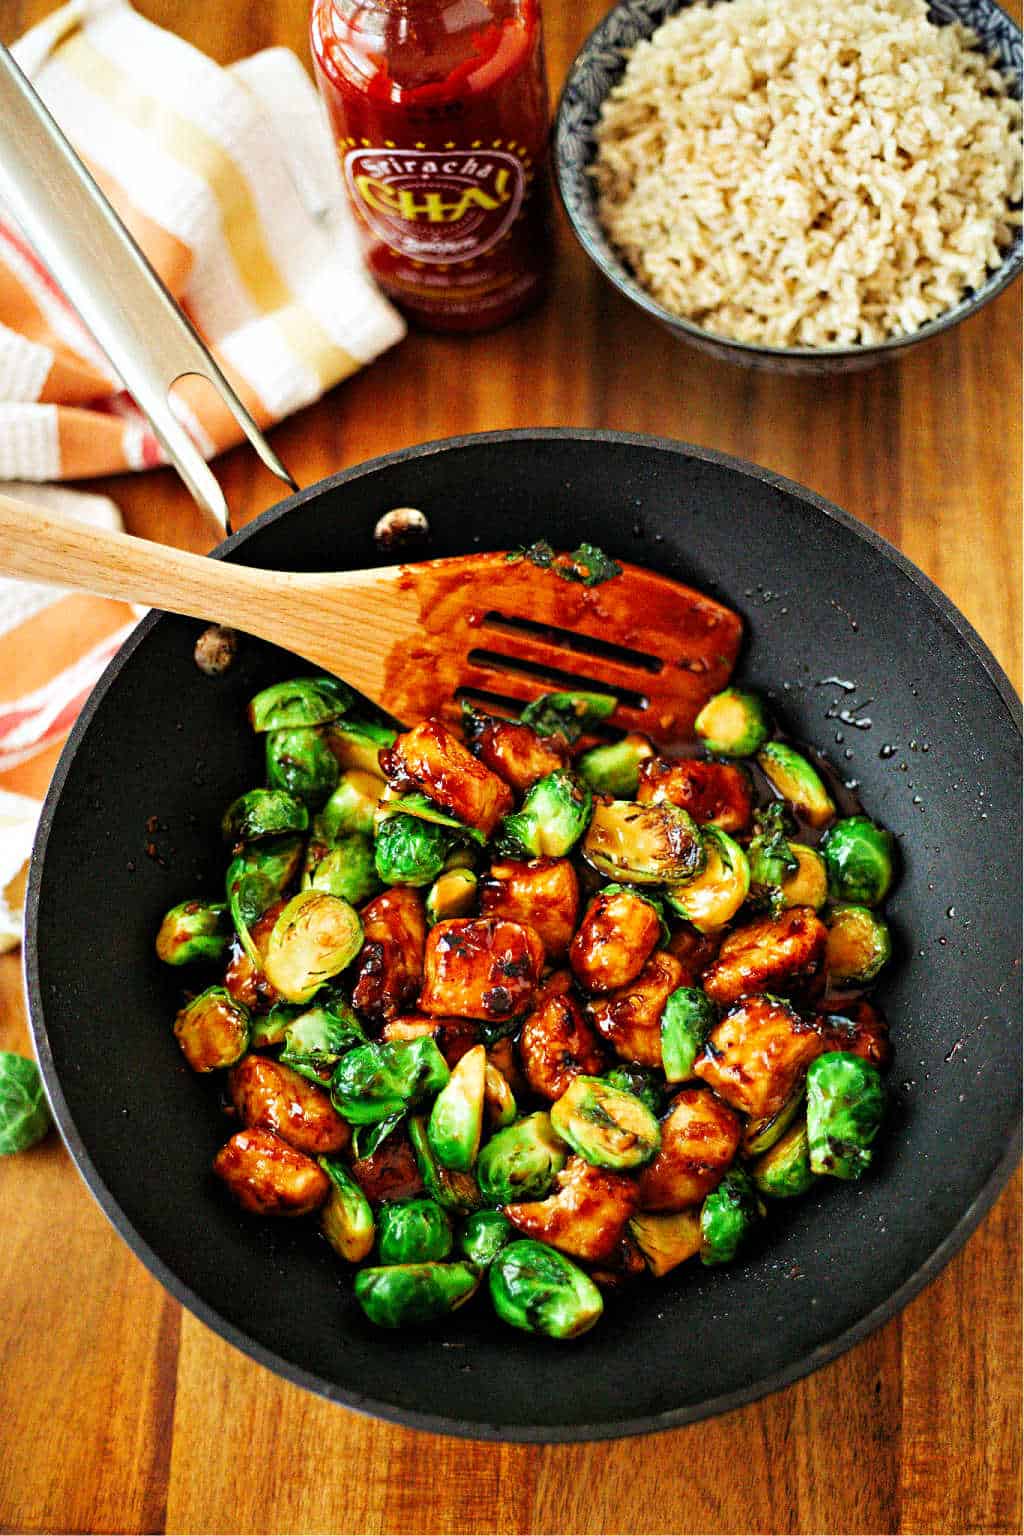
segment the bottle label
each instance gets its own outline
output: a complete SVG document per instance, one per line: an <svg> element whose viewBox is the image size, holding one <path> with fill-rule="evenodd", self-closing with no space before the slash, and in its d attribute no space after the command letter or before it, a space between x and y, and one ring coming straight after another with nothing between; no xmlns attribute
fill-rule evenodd
<svg viewBox="0 0 1024 1536"><path fill-rule="evenodd" d="M441 151L411 149L363 148L350 150L344 157L345 178L352 199L374 233L393 250L421 263L445 265L475 259L495 246L512 225L522 204L526 180L522 162L511 153L494 149L448 149Z"/></svg>

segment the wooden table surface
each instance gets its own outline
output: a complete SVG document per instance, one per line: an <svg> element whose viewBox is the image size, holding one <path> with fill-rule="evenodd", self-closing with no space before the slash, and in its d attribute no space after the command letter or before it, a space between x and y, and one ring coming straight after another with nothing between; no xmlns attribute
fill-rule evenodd
<svg viewBox="0 0 1024 1536"><path fill-rule="evenodd" d="M0 1163L0 1529L20 1531L459 1532L1020 1532L1020 1172L955 1261L898 1318L813 1377L743 1410L665 1435L595 1445L502 1448L418 1434L351 1414L281 1381L224 1343L169 1297L107 1225L55 1136L35 1151ZM589 267L561 221L554 291L544 310L496 335L462 342L414 335L368 370L275 430L272 440L301 484L382 452L450 434L514 426L581 424L663 434L730 451L797 479L858 515L915 560L967 614L1019 687L1020 287L1005 294L976 318L899 362L844 379L800 381L739 371L685 348L637 316ZM305 57L306 0L140 0L139 9L224 62L273 43L288 44ZM197 520L170 471L104 483L136 532L202 548ZM547 0L546 30L551 81L556 90L577 47L606 7L598 0ZM239 523L277 500L275 486L248 451L233 451L217 467ZM28 1049L17 956L0 959L0 1048ZM7 42L52 7L48 0L0 0L0 36ZM53 759L20 770L20 787L42 793ZM26 654L24 682L38 662Z"/></svg>

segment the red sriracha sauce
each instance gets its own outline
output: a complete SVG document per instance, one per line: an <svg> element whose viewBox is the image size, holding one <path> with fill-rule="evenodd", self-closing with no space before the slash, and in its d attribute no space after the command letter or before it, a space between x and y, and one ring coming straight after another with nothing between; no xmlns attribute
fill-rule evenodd
<svg viewBox="0 0 1024 1536"><path fill-rule="evenodd" d="M314 0L311 36L314 63L370 269L380 285L411 320L433 330L472 332L497 327L530 307L541 297L550 250L547 162L549 116L538 0Z"/></svg>

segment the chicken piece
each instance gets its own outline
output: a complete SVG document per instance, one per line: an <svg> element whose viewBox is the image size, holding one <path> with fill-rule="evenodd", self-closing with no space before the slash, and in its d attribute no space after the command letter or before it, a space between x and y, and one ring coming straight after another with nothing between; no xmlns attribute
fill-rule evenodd
<svg viewBox="0 0 1024 1536"><path fill-rule="evenodd" d="M368 1018L389 1019L401 1013L404 1007L415 999L422 981L424 948L427 928L422 896L410 887L393 887L383 892L364 907L360 913L365 940L356 961L357 978L352 995L353 1006Z"/></svg>
<svg viewBox="0 0 1024 1536"><path fill-rule="evenodd" d="M350 1171L368 1199L373 1203L411 1198L424 1192L424 1187L411 1143L403 1128L390 1133L373 1153L352 1163Z"/></svg>
<svg viewBox="0 0 1024 1536"><path fill-rule="evenodd" d="M279 999L279 995L261 970L256 967L243 948L236 935L232 938L229 962L226 971L224 984L234 1000L254 1012L268 1011ZM250 928L250 935L258 952L262 955L279 914L286 903L281 900L272 905Z"/></svg>
<svg viewBox="0 0 1024 1536"><path fill-rule="evenodd" d="M705 973L703 985L708 996L716 1003L726 1006L744 996L789 988L813 976L823 960L827 937L826 927L811 907L797 906L788 909L777 917L767 917L735 930L726 937L714 962Z"/></svg>
<svg viewBox="0 0 1024 1536"><path fill-rule="evenodd" d="M695 985L717 956L722 938L714 933L705 936L687 922L673 934L665 948L681 962L685 973L684 985L691 986Z"/></svg>
<svg viewBox="0 0 1024 1536"><path fill-rule="evenodd" d="M752 811L751 787L745 771L738 765L692 759L669 760L662 758L649 758L639 765L639 785L636 798L641 803L670 803L687 811L699 824L715 826L729 833L741 832L749 825Z"/></svg>
<svg viewBox="0 0 1024 1536"><path fill-rule="evenodd" d="M215 1156L212 1169L243 1208L258 1215L302 1216L318 1208L328 1198L330 1179L313 1159L298 1151L268 1130L259 1127L238 1131Z"/></svg>
<svg viewBox="0 0 1024 1536"><path fill-rule="evenodd" d="M672 1099L668 1113L661 1123L662 1146L653 1160L641 1171L639 1179L639 1201L641 1209L647 1211L680 1211L699 1202L716 1187L735 1157L740 1141L742 1128L738 1116L705 1087L684 1087Z"/></svg>
<svg viewBox="0 0 1024 1536"><path fill-rule="evenodd" d="M578 878L571 862L564 858L539 858L526 861L501 860L493 864L477 885L481 916L502 917L531 926L541 936L548 961L554 964L564 959L576 927L580 899Z"/></svg>
<svg viewBox="0 0 1024 1536"><path fill-rule="evenodd" d="M390 787L400 794L418 791L427 795L433 802L465 825L477 829L489 840L500 819L513 809L514 797L508 785L468 751L452 730L437 718L430 718L398 736L392 747L382 749L379 755L380 765Z"/></svg>
<svg viewBox="0 0 1024 1536"><path fill-rule="evenodd" d="M662 1067L660 1018L669 995L684 983L683 967L674 956L663 950L656 950L638 975L632 982L612 993L592 999L587 1006L590 1019L600 1034L608 1040L621 1058L650 1067Z"/></svg>
<svg viewBox="0 0 1024 1536"><path fill-rule="evenodd" d="M505 1216L526 1236L546 1243L573 1257L594 1262L607 1261L615 1252L625 1232L625 1224L637 1209L637 1185L632 1179L596 1167L574 1154L556 1177L558 1191L542 1201L512 1203L504 1207Z"/></svg>
<svg viewBox="0 0 1024 1536"><path fill-rule="evenodd" d="M228 1074L228 1091L237 1114L246 1127L263 1126L297 1149L313 1156L341 1151L350 1144L350 1127L336 1112L327 1094L289 1067L263 1056L246 1055Z"/></svg>
<svg viewBox="0 0 1024 1536"><path fill-rule="evenodd" d="M539 778L568 765L569 755L565 741L561 736L541 737L529 726L519 721L510 721L473 712L466 721L468 743L475 756L487 767L503 779L519 795L523 795Z"/></svg>
<svg viewBox="0 0 1024 1536"><path fill-rule="evenodd" d="M859 1056L871 1064L883 1070L889 1065L892 1053L887 1023L882 1013L866 1000L858 1000L840 1012L820 1013L817 1018L817 1026L825 1041L825 1049L829 1051L842 1051Z"/></svg>
<svg viewBox="0 0 1024 1536"><path fill-rule="evenodd" d="M428 935L424 959L424 977L419 1003L420 1010L426 1014L495 1021L507 1019L526 1010L532 1002L544 960L544 946L538 934L529 926L499 918L455 919L436 923Z"/></svg>
<svg viewBox="0 0 1024 1536"><path fill-rule="evenodd" d="M559 1099L573 1080L580 1075L600 1075L608 1064L600 1041L585 1019L578 1003L571 994L551 995L530 1014L523 1026L519 1042L520 1056L528 1083L533 1092L552 1101Z"/></svg>
<svg viewBox="0 0 1024 1536"><path fill-rule="evenodd" d="M772 1116L787 1102L811 1062L830 1046L817 1028L784 1003L767 997L749 997L733 1008L710 1032L703 1051L694 1064L694 1072L731 1105L758 1120Z"/></svg>
<svg viewBox="0 0 1024 1536"><path fill-rule="evenodd" d="M570 949L570 965L581 986L590 993L611 992L627 985L640 974L662 936L662 921L653 906L634 891L624 889L608 894L598 894L590 901Z"/></svg>

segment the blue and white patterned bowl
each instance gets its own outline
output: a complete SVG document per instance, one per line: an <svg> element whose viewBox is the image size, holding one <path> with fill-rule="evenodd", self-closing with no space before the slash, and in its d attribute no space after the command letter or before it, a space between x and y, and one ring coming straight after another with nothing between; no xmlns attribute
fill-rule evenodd
<svg viewBox="0 0 1024 1536"><path fill-rule="evenodd" d="M746 366L788 373L840 373L871 367L954 326L994 298L1019 274L1022 264L1022 241L1020 228L998 268L992 271L979 289L967 292L956 306L914 332L871 345L824 348L779 348L732 340L715 335L665 309L639 284L600 227L592 178L586 173L595 153L594 135L602 102L624 71L626 53L692 0L622 0L589 36L571 66L561 97L555 126L554 157L559 191L573 230L590 258L623 294L680 338L723 359ZM1022 30L993 0L932 0L929 11L938 23L958 20L973 29L1006 73L1013 96L1021 98Z"/></svg>

